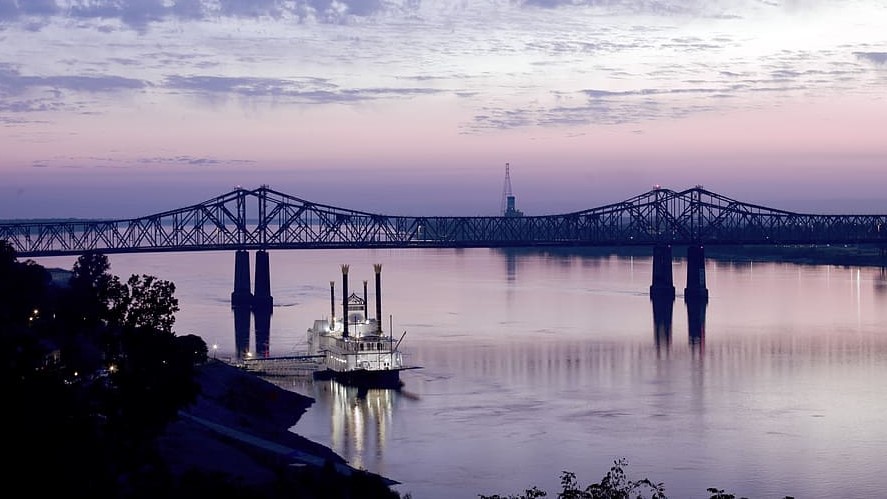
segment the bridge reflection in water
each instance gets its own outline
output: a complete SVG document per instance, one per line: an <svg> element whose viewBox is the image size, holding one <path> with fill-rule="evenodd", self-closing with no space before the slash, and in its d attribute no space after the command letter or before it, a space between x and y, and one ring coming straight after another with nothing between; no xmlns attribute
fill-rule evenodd
<svg viewBox="0 0 887 499"><path fill-rule="evenodd" d="M265 358L270 356L271 308L264 307L232 306L234 321L235 353L235 359L239 361L250 357ZM251 331L252 322L254 323L255 343L255 349L250 349Z"/></svg>
<svg viewBox="0 0 887 499"><path fill-rule="evenodd" d="M656 349L658 355L668 354L672 344L672 324L674 304L674 299L666 296L652 296L651 299L654 328L654 338ZM704 353L705 333L705 322L708 299L685 299L688 329L688 339L691 349L700 354Z"/></svg>

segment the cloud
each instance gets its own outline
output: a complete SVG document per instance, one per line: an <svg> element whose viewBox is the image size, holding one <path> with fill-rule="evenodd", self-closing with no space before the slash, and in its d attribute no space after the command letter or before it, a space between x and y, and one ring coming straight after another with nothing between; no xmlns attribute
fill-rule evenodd
<svg viewBox="0 0 887 499"><path fill-rule="evenodd" d="M184 155L176 156L161 156L127 159L105 156L86 156L80 157L74 156L34 159L31 164L31 168L86 168L119 169L143 167L158 167L169 166L180 167L185 166L198 167L252 166L258 163L254 160Z"/></svg>
<svg viewBox="0 0 887 499"><path fill-rule="evenodd" d="M740 6L744 3L740 0L519 0L515 2L524 7L533 7L547 9L553 9L565 7L594 7L613 13L638 13L660 15L696 15L709 17L730 18L739 17L729 13L730 9Z"/></svg>
<svg viewBox="0 0 887 499"><path fill-rule="evenodd" d="M321 104L328 103L355 102L383 98L408 97L418 95L440 93L438 89L410 87L377 87L342 89L323 78L284 79L248 77L196 76L184 76L172 75L167 77L163 85L166 89L187 91L199 95L209 96L216 95L229 95L250 98L271 98L276 102L287 101L295 103Z"/></svg>
<svg viewBox="0 0 887 499"><path fill-rule="evenodd" d="M139 89L146 86L146 81L113 75L98 75L94 76L72 75L33 76L23 75L11 65L0 63L0 95L17 95L36 88L42 88L54 90L64 90L86 92L105 92L110 91Z"/></svg>
<svg viewBox="0 0 887 499"><path fill-rule="evenodd" d="M145 165L149 164L166 165L202 166L251 165L257 163L252 160L230 159L222 159L210 157L197 157L186 155L179 156L138 158L135 163Z"/></svg>
<svg viewBox="0 0 887 499"><path fill-rule="evenodd" d="M887 52L854 52L853 54L859 59L868 62L873 63L877 65L887 65Z"/></svg>
<svg viewBox="0 0 887 499"><path fill-rule="evenodd" d="M149 85L141 80L111 75L59 75L41 76L23 75L12 65L0 63L0 113L12 113L73 112L81 114L96 114L95 108L81 99L72 99L69 94L94 94L134 90L144 88ZM5 118L2 122L7 125L14 125L37 122L31 120Z"/></svg>
<svg viewBox="0 0 887 499"><path fill-rule="evenodd" d="M77 20L117 20L130 28L143 32L152 24L170 18L185 20L195 20L225 18L258 19L262 18L303 21L308 20L329 23L342 23L354 18L364 18L387 12L414 12L421 3L417 0L406 0L402 2L376 0L65 0L0 0L0 23L17 21L24 17L48 18L61 14ZM31 24L38 28L42 24Z"/></svg>

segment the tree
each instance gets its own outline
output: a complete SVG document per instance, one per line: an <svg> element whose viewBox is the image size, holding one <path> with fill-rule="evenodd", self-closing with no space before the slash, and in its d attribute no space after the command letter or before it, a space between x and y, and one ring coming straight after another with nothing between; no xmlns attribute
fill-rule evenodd
<svg viewBox="0 0 887 499"><path fill-rule="evenodd" d="M30 260L19 262L14 249L8 241L2 240L0 244L0 327L7 332L11 332L12 328L18 329L30 326L46 301L48 285L51 279L49 273L41 266Z"/></svg>
<svg viewBox="0 0 887 499"><path fill-rule="evenodd" d="M200 364L206 362L208 358L208 348L206 343L200 336L190 334L176 337L176 347L182 358L194 364Z"/></svg>
<svg viewBox="0 0 887 499"><path fill-rule="evenodd" d="M110 262L105 254L93 250L82 254L73 265L73 274L69 281L70 288L69 305L74 309L67 311L73 323L86 327L91 327L108 321L113 302L119 299L122 287L118 278L110 273Z"/></svg>
<svg viewBox="0 0 887 499"><path fill-rule="evenodd" d="M655 483L646 478L635 481L628 479L624 469L628 464L627 459L621 458L616 460L611 468L599 483L592 484L583 489L579 485L575 473L568 471L563 471L561 475L561 484L562 490L557 494L557 499L643 499L649 497L649 499L666 499L663 483ZM489 496L479 495L480 499L536 499L548 495L545 491L535 487L526 490L523 495L502 497L498 495Z"/></svg>
<svg viewBox="0 0 887 499"><path fill-rule="evenodd" d="M132 274L126 284L122 285L114 297L114 303L110 304L112 316L122 326L128 328L147 328L166 333L172 333L175 320L175 313L179 311L178 299L174 295L176 286L172 282L158 279L153 276Z"/></svg>

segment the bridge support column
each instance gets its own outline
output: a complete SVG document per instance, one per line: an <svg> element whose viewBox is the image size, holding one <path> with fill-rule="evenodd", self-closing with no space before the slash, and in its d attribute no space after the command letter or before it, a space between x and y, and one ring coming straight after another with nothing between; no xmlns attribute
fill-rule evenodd
<svg viewBox="0 0 887 499"><path fill-rule="evenodd" d="M250 272L249 253L244 250L238 250L235 254L234 289L231 295L231 303L232 307L249 307L252 302L252 296L250 282Z"/></svg>
<svg viewBox="0 0 887 499"><path fill-rule="evenodd" d="M270 261L268 252L264 250L258 250L256 256L255 292L253 297L252 306L256 310L271 312L273 305L273 298L271 294L270 277Z"/></svg>
<svg viewBox="0 0 887 499"><path fill-rule="evenodd" d="M687 249L687 283L684 292L685 301L699 301L706 302L708 299L708 291L706 286L704 249L702 245L690 245Z"/></svg>
<svg viewBox="0 0 887 499"><path fill-rule="evenodd" d="M674 298L675 294L675 289L673 284L672 263L672 249L671 245L656 245L653 249L653 260L652 283L650 287L650 295L657 298L666 297Z"/></svg>

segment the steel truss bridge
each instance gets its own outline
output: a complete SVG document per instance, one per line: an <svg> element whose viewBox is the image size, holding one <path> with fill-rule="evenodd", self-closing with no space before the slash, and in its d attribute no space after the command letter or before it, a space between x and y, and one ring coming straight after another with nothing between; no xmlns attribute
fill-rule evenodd
<svg viewBox="0 0 887 499"><path fill-rule="evenodd" d="M111 253L235 250L377 248L455 248L534 246L721 245L840 244L863 243L887 244L887 215L821 215L797 213L741 202L709 191L699 186L679 192L658 188L618 203L571 213L541 216L477 216L473 217L395 216L370 213L314 203L263 186L253 190L241 188L198 204L138 218L115 220L85 220L0 222L0 240L8 240L20 257L75 255L92 250Z"/></svg>

